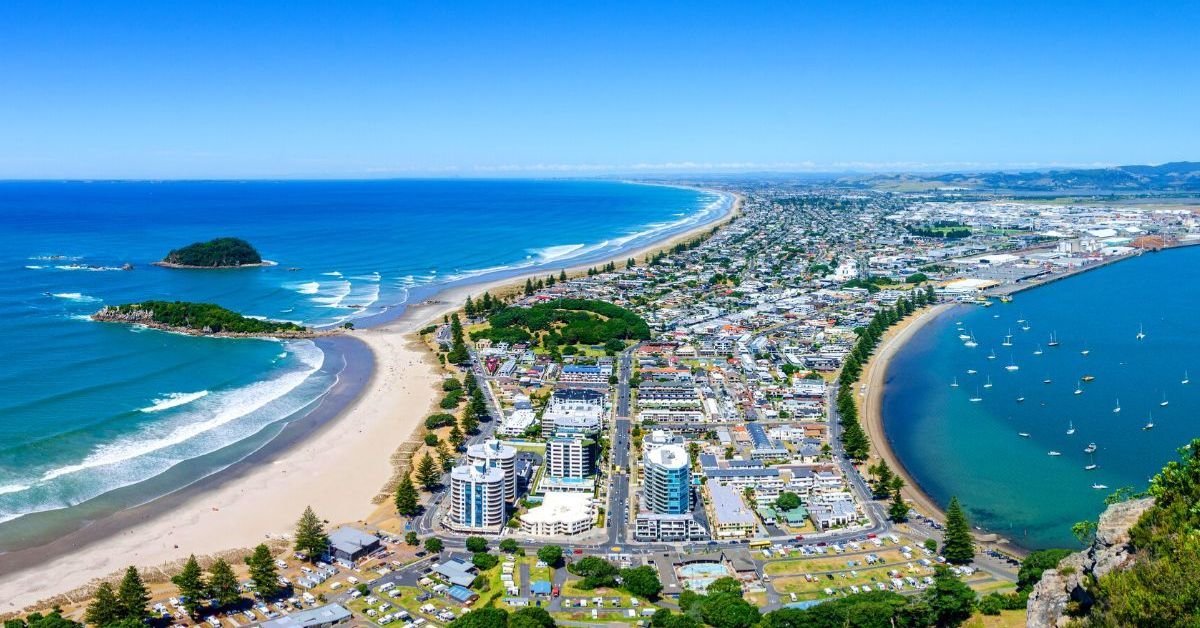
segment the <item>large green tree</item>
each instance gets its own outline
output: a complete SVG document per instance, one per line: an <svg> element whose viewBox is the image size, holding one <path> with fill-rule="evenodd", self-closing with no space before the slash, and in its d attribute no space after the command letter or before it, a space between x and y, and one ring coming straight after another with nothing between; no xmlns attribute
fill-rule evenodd
<svg viewBox="0 0 1200 628"><path fill-rule="evenodd" d="M322 521L308 505L296 525L294 547L295 551L304 553L310 562L314 562L324 556L329 547L329 540Z"/></svg>
<svg viewBox="0 0 1200 628"><path fill-rule="evenodd" d="M622 581L622 588L633 595L652 600L657 599L662 590L663 586L659 578L657 570L653 566L644 565L638 567L623 569L620 573Z"/></svg>
<svg viewBox="0 0 1200 628"><path fill-rule="evenodd" d="M118 598L122 612L121 619L126 620L144 621L148 617L147 606L150 599L149 592L138 571L135 567L131 566L127 569L118 589Z"/></svg>
<svg viewBox="0 0 1200 628"><path fill-rule="evenodd" d="M395 497L395 503L398 513L404 516L414 516L420 513L420 508L418 500L418 493L412 481L410 473L405 473L398 485Z"/></svg>
<svg viewBox="0 0 1200 628"><path fill-rule="evenodd" d="M554 545L546 545L538 549L537 554L537 558L541 561L552 567L557 567L562 559L563 553L561 547Z"/></svg>
<svg viewBox="0 0 1200 628"><path fill-rule="evenodd" d="M219 606L223 608L234 606L241 600L241 591L238 580L231 565L222 558L218 558L210 567L208 580L209 594L212 598L216 599Z"/></svg>
<svg viewBox="0 0 1200 628"><path fill-rule="evenodd" d="M466 613L448 624L446 628L506 628L509 624L509 616L505 610L496 608L479 608Z"/></svg>
<svg viewBox="0 0 1200 628"><path fill-rule="evenodd" d="M118 622L124 615L125 611L112 586L109 582L101 582L85 612L85 620L88 624L102 628Z"/></svg>
<svg viewBox="0 0 1200 628"><path fill-rule="evenodd" d="M170 579L176 586L182 599L184 610L194 618L207 596L208 587L204 579L203 572L195 556L190 555L180 572Z"/></svg>
<svg viewBox="0 0 1200 628"><path fill-rule="evenodd" d="M442 473L430 454L427 451L418 464L417 471L417 480L425 490L430 491L439 485Z"/></svg>
<svg viewBox="0 0 1200 628"><path fill-rule="evenodd" d="M946 512L946 520L943 541L942 554L948 562L956 564L968 564L973 560L975 551L974 542L966 515L956 496L952 497Z"/></svg>
<svg viewBox="0 0 1200 628"><path fill-rule="evenodd" d="M938 565L936 569L932 584L925 592L923 598L930 610L934 624L938 626L958 626L970 618L974 609L976 596L973 590L950 572L948 568Z"/></svg>
<svg viewBox="0 0 1200 628"><path fill-rule="evenodd" d="M714 628L750 628L758 623L761 617L758 608L743 599L740 594L726 593L721 593L705 597L700 606L700 615L704 622Z"/></svg>
<svg viewBox="0 0 1200 628"><path fill-rule="evenodd" d="M278 572L272 555L268 547L264 544L258 544L250 556L245 557L245 561L249 568L250 578L256 593L262 598L273 598L282 588L278 578Z"/></svg>
<svg viewBox="0 0 1200 628"><path fill-rule="evenodd" d="M508 624L508 628L555 628L556 622L544 608L538 607L524 607L511 613Z"/></svg>

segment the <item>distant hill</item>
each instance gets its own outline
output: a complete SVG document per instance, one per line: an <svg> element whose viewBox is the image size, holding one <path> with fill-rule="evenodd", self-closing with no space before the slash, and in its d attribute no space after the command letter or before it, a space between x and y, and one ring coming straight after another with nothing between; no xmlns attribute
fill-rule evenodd
<svg viewBox="0 0 1200 628"><path fill-rule="evenodd" d="M1053 192L1058 191L1200 192L1200 162L1172 162L1155 166L1145 165L1133 165L1091 169L1071 169L1011 172L1002 171L971 173L922 174L915 173L880 175L840 179L844 183L883 187L891 187L922 184L963 188Z"/></svg>
<svg viewBox="0 0 1200 628"><path fill-rule="evenodd" d="M157 264L170 267L193 268L231 268L262 265L266 264L259 253L246 241L238 238L226 237L204 242L197 242L182 248L170 251L164 259Z"/></svg>

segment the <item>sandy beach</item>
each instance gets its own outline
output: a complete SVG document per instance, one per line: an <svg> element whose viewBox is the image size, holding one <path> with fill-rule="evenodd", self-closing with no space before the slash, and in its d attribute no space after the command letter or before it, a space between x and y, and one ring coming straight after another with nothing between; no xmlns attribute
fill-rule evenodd
<svg viewBox="0 0 1200 628"><path fill-rule="evenodd" d="M880 459L884 460L893 471L903 477L905 484L902 494L918 512L940 519L945 518L941 507L922 491L891 448L883 428L882 400L888 367L893 356L919 329L952 308L954 304L941 304L923 309L888 330L864 369L859 384L865 386L865 390L857 391L861 416L871 444L871 464Z"/></svg>
<svg viewBox="0 0 1200 628"><path fill-rule="evenodd" d="M545 276L547 268L489 282L449 286L426 302L409 305L400 317L385 324L345 334L364 343L375 363L366 383L341 394L355 396L344 409L334 401L328 417L309 420L316 424L262 450L249 459L181 491L92 524L45 546L0 555L0 615L45 602L110 576L132 564L151 571L195 554L202 557L250 547L267 540L289 536L302 510L308 504L323 518L333 523L365 521L381 507L372 502L395 473L392 457L398 448L421 432L423 419L432 411L440 394L442 372L416 331L461 306L467 295L519 289L527 277ZM719 219L619 256L618 264L629 256L640 260L729 221L739 210L742 198L736 197L732 209ZM598 262L567 269L569 274L581 274Z"/></svg>

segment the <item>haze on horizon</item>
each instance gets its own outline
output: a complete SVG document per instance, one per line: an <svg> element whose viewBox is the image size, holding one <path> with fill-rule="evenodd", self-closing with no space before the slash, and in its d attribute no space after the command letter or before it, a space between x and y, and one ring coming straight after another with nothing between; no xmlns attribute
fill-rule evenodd
<svg viewBox="0 0 1200 628"><path fill-rule="evenodd" d="M1195 159L1200 139L1200 49L1193 44L1200 4L1180 2L930 6L862 3L809 6L713 4L500 7L467 2L420 6L379 3L262 2L237 5L67 2L0 4L0 179L474 176L549 176L671 172L945 170L1111 165Z"/></svg>

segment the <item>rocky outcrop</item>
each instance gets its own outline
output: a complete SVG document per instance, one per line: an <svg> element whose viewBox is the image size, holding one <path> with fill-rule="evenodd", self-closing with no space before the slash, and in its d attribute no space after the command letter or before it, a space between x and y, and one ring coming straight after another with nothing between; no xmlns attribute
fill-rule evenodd
<svg viewBox="0 0 1200 628"><path fill-rule="evenodd" d="M1153 497L1112 504L1100 516L1094 541L1087 549L1070 555L1061 561L1057 569L1047 570L1029 596L1027 608L1027 628L1058 628L1068 624L1067 610L1070 605L1086 610L1094 600L1086 588L1089 581L1130 565L1136 556L1130 543L1129 530L1154 503Z"/></svg>

